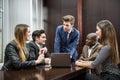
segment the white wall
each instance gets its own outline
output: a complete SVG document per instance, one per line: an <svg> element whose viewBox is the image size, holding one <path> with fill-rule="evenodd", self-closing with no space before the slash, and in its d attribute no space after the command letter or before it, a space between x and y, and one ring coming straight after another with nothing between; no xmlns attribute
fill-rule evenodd
<svg viewBox="0 0 120 80"><path fill-rule="evenodd" d="M13 39L14 33L14 28L16 24L26 24L30 25L31 31L32 32L37 29L44 29L42 21L43 21L42 18L43 20L42 15L43 15L42 12L43 12L42 10L43 6L42 8L43 5L42 0L4 0L4 14L3 29L3 48L5 48L6 44L11 40Z"/></svg>
<svg viewBox="0 0 120 80"><path fill-rule="evenodd" d="M5 48L8 43L13 39L14 35L14 28L16 25L17 24L27 24L29 25L31 29L31 34L34 30L39 29L44 29L43 24L43 0L2 0L4 1L4 5L3 20L3 53L4 53Z"/></svg>
<svg viewBox="0 0 120 80"><path fill-rule="evenodd" d="M31 9L30 8L30 4L31 0L3 0L5 1L4 4L4 13L3 28L3 48L5 48L6 44L11 40L13 39L14 33L14 28L16 24L20 24L21 23L31 25L30 22L31 18L30 13Z"/></svg>
<svg viewBox="0 0 120 80"><path fill-rule="evenodd" d="M37 29L44 29L43 22L43 0L32 0L32 23L31 32L32 32Z"/></svg>

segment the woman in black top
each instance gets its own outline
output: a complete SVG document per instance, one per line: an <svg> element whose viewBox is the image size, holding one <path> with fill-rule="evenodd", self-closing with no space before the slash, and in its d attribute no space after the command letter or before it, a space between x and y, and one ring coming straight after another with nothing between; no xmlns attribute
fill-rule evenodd
<svg viewBox="0 0 120 80"><path fill-rule="evenodd" d="M24 24L19 24L17 25L16 26L14 32L14 39L9 43L8 44L6 47L5 51L4 64L2 68L2 70L7 70L20 69L27 68L35 66L41 62L42 60L43 62L44 56L45 55L38 55L40 56L36 59L38 60L33 60L29 61L30 57L28 56L30 55L28 50L26 46L26 40L27 42L30 38L30 29L28 25Z"/></svg>

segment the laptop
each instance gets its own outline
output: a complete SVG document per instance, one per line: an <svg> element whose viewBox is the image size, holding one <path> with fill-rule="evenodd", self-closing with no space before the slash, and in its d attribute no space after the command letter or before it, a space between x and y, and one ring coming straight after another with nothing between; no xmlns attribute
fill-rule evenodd
<svg viewBox="0 0 120 80"><path fill-rule="evenodd" d="M70 54L66 53L51 53L51 67L54 68L70 68L71 67L71 63Z"/></svg>

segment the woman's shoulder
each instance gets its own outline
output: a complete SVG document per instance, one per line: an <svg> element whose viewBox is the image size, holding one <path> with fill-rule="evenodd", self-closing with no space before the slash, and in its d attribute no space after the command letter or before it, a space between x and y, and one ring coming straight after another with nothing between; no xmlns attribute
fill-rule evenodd
<svg viewBox="0 0 120 80"><path fill-rule="evenodd" d="M111 52L110 47L106 45L101 48L101 53L103 53L110 54Z"/></svg>
<svg viewBox="0 0 120 80"><path fill-rule="evenodd" d="M7 44L7 48L8 47L12 46L17 48L17 46L16 42L12 40L13 41L11 41Z"/></svg>
<svg viewBox="0 0 120 80"><path fill-rule="evenodd" d="M103 49L110 50L110 47L106 45L101 48Z"/></svg>
<svg viewBox="0 0 120 80"><path fill-rule="evenodd" d="M17 45L14 41L10 41L7 45L5 49L5 52L10 51L14 51L14 50L18 51Z"/></svg>
<svg viewBox="0 0 120 80"><path fill-rule="evenodd" d="M8 45L17 45L15 41L13 40L9 42Z"/></svg>

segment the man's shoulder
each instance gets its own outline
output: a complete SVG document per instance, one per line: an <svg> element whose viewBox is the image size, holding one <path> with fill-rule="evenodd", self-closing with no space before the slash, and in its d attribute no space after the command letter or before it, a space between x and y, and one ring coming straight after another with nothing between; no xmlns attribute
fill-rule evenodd
<svg viewBox="0 0 120 80"><path fill-rule="evenodd" d="M59 30L63 29L63 25L58 25L60 26L57 26L58 31Z"/></svg>
<svg viewBox="0 0 120 80"><path fill-rule="evenodd" d="M59 27L58 25L56 29L57 33L58 34L63 34L64 31L63 26L64 25L59 25Z"/></svg>
<svg viewBox="0 0 120 80"><path fill-rule="evenodd" d="M35 44L35 42L33 41L29 41L28 44Z"/></svg>
<svg viewBox="0 0 120 80"><path fill-rule="evenodd" d="M35 42L33 41L29 41L31 42L27 43L29 46L36 46Z"/></svg>
<svg viewBox="0 0 120 80"><path fill-rule="evenodd" d="M104 46L98 42L97 45L98 48L102 48Z"/></svg>
<svg viewBox="0 0 120 80"><path fill-rule="evenodd" d="M85 45L84 44L83 49L88 49L88 47L89 46Z"/></svg>
<svg viewBox="0 0 120 80"><path fill-rule="evenodd" d="M79 30L77 30L74 26L72 31L75 33L80 34Z"/></svg>

